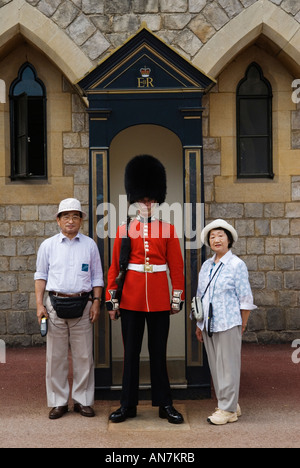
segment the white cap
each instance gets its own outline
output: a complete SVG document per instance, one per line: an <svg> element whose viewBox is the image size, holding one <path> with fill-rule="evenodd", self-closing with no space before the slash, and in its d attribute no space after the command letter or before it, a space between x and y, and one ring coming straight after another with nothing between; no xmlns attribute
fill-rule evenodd
<svg viewBox="0 0 300 468"><path fill-rule="evenodd" d="M78 211L82 213L83 220L85 217L86 219L86 213L82 211L81 204L79 200L72 198L67 198L69 199L62 200L60 203L58 211L56 215L56 217L61 213L65 212L74 211Z"/></svg>
<svg viewBox="0 0 300 468"><path fill-rule="evenodd" d="M221 219L217 219L209 224L202 230L201 235L201 239L202 243L208 246L209 246L208 240L208 236L211 230L218 229L218 228L225 229L231 233L233 237L233 242L236 242L238 239L238 235L236 230L228 223L225 220Z"/></svg>

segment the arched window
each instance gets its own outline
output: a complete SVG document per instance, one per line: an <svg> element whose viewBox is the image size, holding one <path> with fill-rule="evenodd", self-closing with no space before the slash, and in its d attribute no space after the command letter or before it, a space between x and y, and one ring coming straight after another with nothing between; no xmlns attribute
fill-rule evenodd
<svg viewBox="0 0 300 468"><path fill-rule="evenodd" d="M252 63L248 68L244 77L237 86L236 100L237 108L237 174L238 178L273 178L272 135L272 89L268 80L264 78L262 70L258 64Z"/></svg>
<svg viewBox="0 0 300 468"><path fill-rule="evenodd" d="M18 77L11 85L9 94L10 100L11 134L11 179L47 179L47 174L46 115L46 91L43 82L39 79L33 66L26 62L19 70Z"/></svg>

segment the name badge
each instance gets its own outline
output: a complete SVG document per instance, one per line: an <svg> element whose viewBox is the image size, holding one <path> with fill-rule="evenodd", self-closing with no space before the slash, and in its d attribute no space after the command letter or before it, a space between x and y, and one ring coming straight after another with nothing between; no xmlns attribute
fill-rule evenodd
<svg viewBox="0 0 300 468"><path fill-rule="evenodd" d="M82 270L80 271L87 272L89 271L89 265L87 264L82 264Z"/></svg>

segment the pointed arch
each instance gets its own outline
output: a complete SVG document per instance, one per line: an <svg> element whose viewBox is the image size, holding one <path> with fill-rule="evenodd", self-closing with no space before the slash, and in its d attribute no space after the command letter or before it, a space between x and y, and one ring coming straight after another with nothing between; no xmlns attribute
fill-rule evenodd
<svg viewBox="0 0 300 468"><path fill-rule="evenodd" d="M197 67L201 67L204 72L212 77L216 78L225 67L244 49L254 42L260 35L264 35L276 45L277 51L277 57L284 62L293 70L300 70L299 66L300 60L300 49L298 45L300 40L300 24L291 16L285 12L279 7L267 0L259 0L239 14L228 23L211 38L208 43L204 45L194 59L193 62Z"/></svg>
<svg viewBox="0 0 300 468"><path fill-rule="evenodd" d="M24 0L14 0L1 8L0 23L0 48L18 35L22 36L41 50L47 57L53 61L56 65L69 80L74 83L86 73L94 65L77 45L50 19L43 14L36 8L31 6Z"/></svg>

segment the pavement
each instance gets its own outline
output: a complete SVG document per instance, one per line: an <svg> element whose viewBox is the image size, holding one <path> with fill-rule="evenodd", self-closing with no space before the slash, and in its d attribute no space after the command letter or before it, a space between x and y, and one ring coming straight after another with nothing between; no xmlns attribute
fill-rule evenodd
<svg viewBox="0 0 300 468"><path fill-rule="evenodd" d="M176 426L158 418L158 408L152 408L150 401L141 401L138 410L138 417L119 424L109 423L108 418L111 411L119 406L117 401L95 401L96 418L86 418L72 411L72 404L68 414L58 420L49 420L45 387L45 348L7 349L6 363L0 363L0 448L101 448L108 451L135 448L170 449L233 448L300 448L300 362L300 347L299 352L289 344L260 345L244 343L242 353L242 367L240 397L242 416L237 422L223 426L213 426L207 423L206 419L213 411L216 405L214 394L211 399L175 401L174 406L184 414L185 424ZM293 362L292 353L297 359Z"/></svg>

